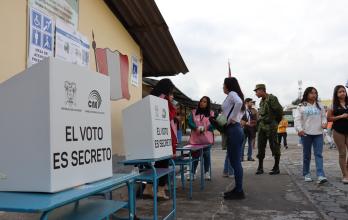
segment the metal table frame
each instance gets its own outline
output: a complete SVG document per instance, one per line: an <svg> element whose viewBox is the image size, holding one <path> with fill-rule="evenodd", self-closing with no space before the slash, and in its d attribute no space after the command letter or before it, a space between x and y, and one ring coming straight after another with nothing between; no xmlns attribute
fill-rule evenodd
<svg viewBox="0 0 348 220"><path fill-rule="evenodd" d="M127 184L129 196L128 204L129 212L129 218L133 220L135 211L134 202L134 181L137 175L133 173L128 174L115 174L109 178L70 189L55 193L46 193L24 192L0 192L0 211L11 212L34 213L42 213L40 219L43 220L47 220L49 214L57 208L76 202L76 206L78 206L78 201L101 192L122 184Z"/></svg>
<svg viewBox="0 0 348 220"><path fill-rule="evenodd" d="M189 199L192 199L192 187L193 175L192 171L194 162L199 160L200 161L201 171L200 180L201 184L200 185L200 189L203 190L205 186L204 171L204 159L203 155L204 149L208 149L209 153L210 167L209 171L211 177L212 175L211 162L211 149L212 145L187 145L176 149L177 152L180 153L179 157L175 159L175 161L176 165L180 166L180 172L181 176L182 188L185 189L185 187L184 166L187 165L189 166L189 172L190 177L189 186ZM192 157L192 153L197 151L201 152L199 158L194 158ZM187 157L184 156L187 155Z"/></svg>
<svg viewBox="0 0 348 220"><path fill-rule="evenodd" d="M158 220L158 206L157 197L158 179L163 176L168 175L168 186L171 197L173 201L172 209L168 215L164 219L176 218L176 184L175 163L171 155L166 157L146 159L132 160L127 160L119 162L125 165L130 165L137 166L144 165L151 168L142 171L136 179L136 181L142 182L144 181L153 183L153 191L154 195L153 202L153 219ZM169 159L170 164L171 168L156 168L154 165L156 161L166 160ZM173 183L173 186L170 184ZM135 203L134 206L135 208Z"/></svg>

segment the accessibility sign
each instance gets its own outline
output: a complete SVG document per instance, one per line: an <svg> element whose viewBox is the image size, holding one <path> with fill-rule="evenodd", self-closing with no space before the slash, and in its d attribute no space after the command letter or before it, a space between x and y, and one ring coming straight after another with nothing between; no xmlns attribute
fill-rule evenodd
<svg viewBox="0 0 348 220"><path fill-rule="evenodd" d="M45 14L34 8L29 8L29 19L30 21L28 34L29 32L28 57L27 66L29 67L34 64L39 62L46 57L53 56L54 27L53 20L51 17Z"/></svg>

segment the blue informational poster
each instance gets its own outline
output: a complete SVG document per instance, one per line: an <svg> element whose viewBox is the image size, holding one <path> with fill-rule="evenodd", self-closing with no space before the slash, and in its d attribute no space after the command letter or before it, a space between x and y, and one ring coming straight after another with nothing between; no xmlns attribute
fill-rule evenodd
<svg viewBox="0 0 348 220"><path fill-rule="evenodd" d="M28 57L27 66L30 66L41 61L45 57L53 56L54 30L54 22L52 18L36 9L30 7L29 12L29 29L28 34L29 32Z"/></svg>
<svg viewBox="0 0 348 220"><path fill-rule="evenodd" d="M138 59L134 56L133 55L131 59L132 63L132 67L131 78L131 83L132 85L137 87L139 85L139 81L138 66L139 66L138 63Z"/></svg>

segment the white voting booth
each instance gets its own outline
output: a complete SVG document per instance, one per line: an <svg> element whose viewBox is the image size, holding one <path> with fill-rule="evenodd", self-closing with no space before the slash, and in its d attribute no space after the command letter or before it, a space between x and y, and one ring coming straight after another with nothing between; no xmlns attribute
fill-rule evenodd
<svg viewBox="0 0 348 220"><path fill-rule="evenodd" d="M172 150L171 135L169 118L168 101L163 99L150 95L123 110L123 128L125 151L127 160L146 159L158 158L171 155L173 154Z"/></svg>
<svg viewBox="0 0 348 220"><path fill-rule="evenodd" d="M43 61L31 67L0 84L0 191L21 191L44 192L55 192L86 183L95 181L112 176L112 158L110 112L110 88L109 77L89 70L85 68L52 58L48 58Z"/></svg>

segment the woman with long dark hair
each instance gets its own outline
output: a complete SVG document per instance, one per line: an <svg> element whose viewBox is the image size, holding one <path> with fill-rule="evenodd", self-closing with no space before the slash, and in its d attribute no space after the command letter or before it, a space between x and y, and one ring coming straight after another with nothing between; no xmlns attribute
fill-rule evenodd
<svg viewBox="0 0 348 220"><path fill-rule="evenodd" d="M333 122L332 128L333 130L333 137L338 149L339 153L339 163L343 176L342 181L344 184L348 184L348 160L347 156L348 144L348 98L346 88L342 85L338 85L334 88L333 99L333 103L332 107L328 111L328 121Z"/></svg>
<svg viewBox="0 0 348 220"><path fill-rule="evenodd" d="M153 89L150 94L164 99L168 101L169 116L171 132L172 143L173 155L177 154L176 153L177 137L177 130L175 122L174 124L174 119L176 116L176 109L172 102L174 98L173 93L175 87L171 80L169 79L161 79L156 85ZM158 194L157 192L158 197L164 198L165 199L169 199L169 198L165 193L165 186L167 182L167 176L164 176L159 179L158 186ZM155 167L158 168L168 168L169 166L169 160L163 160L155 163ZM152 189L151 185L147 184L144 190L144 195L151 196L153 195Z"/></svg>
<svg viewBox="0 0 348 220"><path fill-rule="evenodd" d="M227 120L227 127L225 133L227 137L227 151L230 162L234 170L235 178L235 188L232 190L224 193L224 199L229 200L244 199L245 195L243 189L243 170L241 162L242 148L243 150L242 143L243 145L244 136L242 128L240 124L241 119L243 116L245 108L244 101L244 96L237 80L234 76L229 78L225 78L223 85L223 91L227 96L222 105L222 114L226 116Z"/></svg>
<svg viewBox="0 0 348 220"><path fill-rule="evenodd" d="M188 125L191 129L191 133L189 143L193 145L212 145L214 142L214 136L213 132L214 128L212 124L210 123L209 118L214 116L214 112L211 109L211 102L209 96L203 96L200 100L196 109L192 110L188 118ZM205 148L203 153L204 163L205 179L209 180L211 179L209 170L210 168L210 150L207 148ZM192 171L193 179L198 165L198 160L196 160L193 165ZM199 154L195 153L192 155L195 159L199 157ZM190 174L188 177L189 178Z"/></svg>
<svg viewBox="0 0 348 220"><path fill-rule="evenodd" d="M327 182L324 171L323 166L323 158L322 154L323 150L323 129L326 128L327 122L325 111L324 107L319 103L318 98L318 94L317 90L313 87L307 87L304 93L302 99L297 109L297 114L295 118L295 127L301 139L303 146L303 174L305 182L311 182L312 180L310 172L311 150L313 145L313 149L315 158L317 179L317 183L320 184Z"/></svg>

